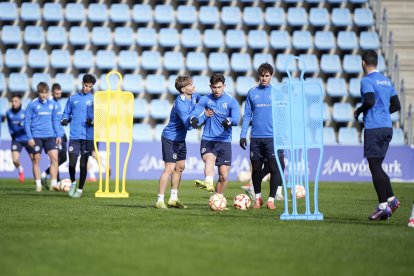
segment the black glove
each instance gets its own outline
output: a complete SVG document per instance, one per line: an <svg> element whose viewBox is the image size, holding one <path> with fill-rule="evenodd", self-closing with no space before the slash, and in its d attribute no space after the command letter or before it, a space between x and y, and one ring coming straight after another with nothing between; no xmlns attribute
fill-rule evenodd
<svg viewBox="0 0 414 276"><path fill-rule="evenodd" d="M358 120L358 118L361 112L359 110L359 108L355 110L354 113L354 117L357 122Z"/></svg>
<svg viewBox="0 0 414 276"><path fill-rule="evenodd" d="M86 123L87 123L88 126L93 126L94 124L93 120L91 119L87 119Z"/></svg>
<svg viewBox="0 0 414 276"><path fill-rule="evenodd" d="M239 143L241 148L244 148L242 149L246 150L247 144L246 138L241 138Z"/></svg>
<svg viewBox="0 0 414 276"><path fill-rule="evenodd" d="M17 139L16 138L16 135L15 134L11 134L12 141L13 140Z"/></svg>
<svg viewBox="0 0 414 276"><path fill-rule="evenodd" d="M231 120L227 118L228 119L226 119L221 123L225 130L229 129L230 127L231 129Z"/></svg>
<svg viewBox="0 0 414 276"><path fill-rule="evenodd" d="M67 126L68 124L68 120L65 118L61 120L61 125L63 126Z"/></svg>
<svg viewBox="0 0 414 276"><path fill-rule="evenodd" d="M192 117L190 120L190 123L193 128L196 129L198 128L198 125L199 121L196 117Z"/></svg>

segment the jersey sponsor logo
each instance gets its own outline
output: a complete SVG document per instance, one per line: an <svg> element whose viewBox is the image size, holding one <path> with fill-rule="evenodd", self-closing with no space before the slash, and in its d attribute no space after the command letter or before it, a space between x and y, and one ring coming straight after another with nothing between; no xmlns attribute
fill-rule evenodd
<svg viewBox="0 0 414 276"><path fill-rule="evenodd" d="M387 80L376 80L376 84L378 85L385 86L391 86L391 82Z"/></svg>
<svg viewBox="0 0 414 276"><path fill-rule="evenodd" d="M225 109L229 108L228 107L228 103L223 103L222 107Z"/></svg>
<svg viewBox="0 0 414 276"><path fill-rule="evenodd" d="M74 104L76 104L80 101L74 101Z"/></svg>
<svg viewBox="0 0 414 276"><path fill-rule="evenodd" d="M270 102L269 104L256 104L256 107L271 107L271 106Z"/></svg>
<svg viewBox="0 0 414 276"><path fill-rule="evenodd" d="M259 95L255 95L254 99L258 99L260 96Z"/></svg>
<svg viewBox="0 0 414 276"><path fill-rule="evenodd" d="M47 111L41 111L43 112L39 112L38 115L49 115L52 113Z"/></svg>

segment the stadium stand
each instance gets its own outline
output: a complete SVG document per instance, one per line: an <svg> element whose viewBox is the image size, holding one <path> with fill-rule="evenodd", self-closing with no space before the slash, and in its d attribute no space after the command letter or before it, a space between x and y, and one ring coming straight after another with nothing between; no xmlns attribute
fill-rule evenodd
<svg viewBox="0 0 414 276"><path fill-rule="evenodd" d="M40 7L38 3L33 3L25 2L21 4L20 19L21 17L22 21L29 22L36 22L40 20L41 18L41 16Z"/></svg>

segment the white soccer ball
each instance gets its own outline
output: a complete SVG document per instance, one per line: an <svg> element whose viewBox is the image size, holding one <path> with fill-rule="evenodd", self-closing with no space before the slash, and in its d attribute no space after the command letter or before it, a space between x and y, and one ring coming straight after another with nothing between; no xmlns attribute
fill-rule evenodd
<svg viewBox="0 0 414 276"><path fill-rule="evenodd" d="M238 174L238 180L241 182L247 182L251 180L251 172L249 171L240 171Z"/></svg>
<svg viewBox="0 0 414 276"><path fill-rule="evenodd" d="M58 183L60 191L64 192L68 192L70 188L72 183L70 179L64 179L62 180Z"/></svg>
<svg viewBox="0 0 414 276"><path fill-rule="evenodd" d="M234 197L234 202L233 206L237 209L242 210L246 210L250 208L251 202L250 198L245 194L240 194Z"/></svg>
<svg viewBox="0 0 414 276"><path fill-rule="evenodd" d="M304 198L306 194L305 189L302 185L295 185L296 198L299 199ZM291 190L292 195L293 197L293 187Z"/></svg>
<svg viewBox="0 0 414 276"><path fill-rule="evenodd" d="M209 206L211 210L216 211L221 211L225 209L226 208L227 202L226 198L223 195L216 193L212 195L209 200Z"/></svg>

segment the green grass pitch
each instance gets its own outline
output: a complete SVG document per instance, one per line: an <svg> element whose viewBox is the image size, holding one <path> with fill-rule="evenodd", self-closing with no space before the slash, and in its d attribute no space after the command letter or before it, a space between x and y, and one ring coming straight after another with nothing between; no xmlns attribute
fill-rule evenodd
<svg viewBox="0 0 414 276"><path fill-rule="evenodd" d="M158 181L131 181L127 182L128 199L111 199L93 198L98 186L94 183L87 183L82 199L72 199L60 192L34 193L34 185L29 179L22 185L15 180L3 179L0 183L0 270L3 275L225 275L412 275L414 266L414 229L408 228L407 223L414 197L414 187L412 183L394 184L394 189L401 202L401 206L389 221L371 222L366 218L376 205L376 197L372 183L320 183L320 209L324 216L324 221L280 221L279 217L283 209L281 202L277 202L277 211L264 209L241 211L232 208L232 198L242 192L239 181L230 183L225 193L231 210L220 212L210 211L208 207L209 194L196 188L192 182L184 181L179 192L180 199L190 207L185 210L172 209L158 210L154 208L158 185ZM268 183L263 183L263 195L268 193Z"/></svg>

